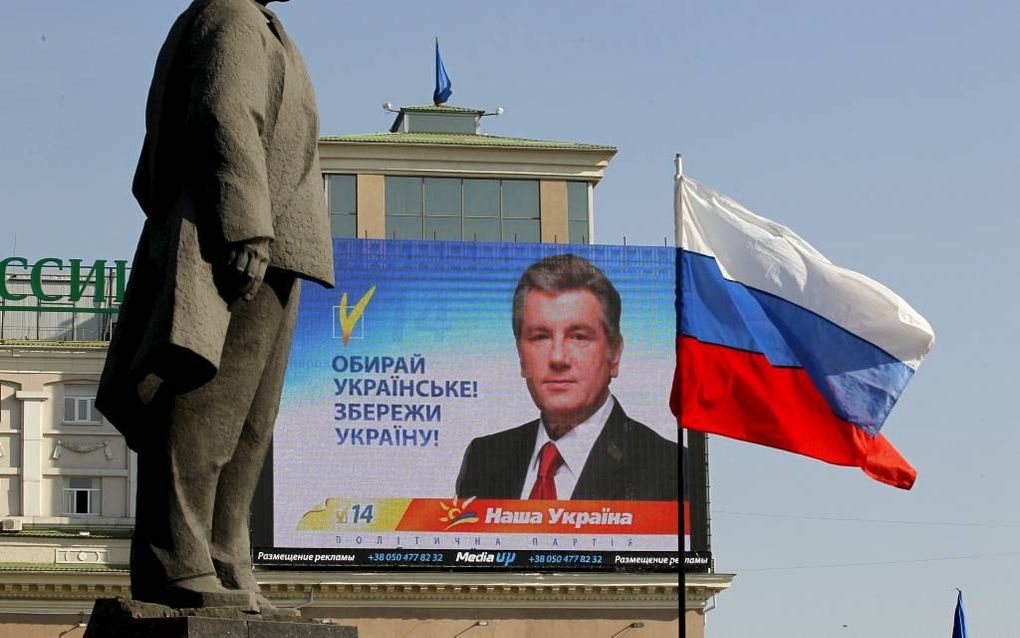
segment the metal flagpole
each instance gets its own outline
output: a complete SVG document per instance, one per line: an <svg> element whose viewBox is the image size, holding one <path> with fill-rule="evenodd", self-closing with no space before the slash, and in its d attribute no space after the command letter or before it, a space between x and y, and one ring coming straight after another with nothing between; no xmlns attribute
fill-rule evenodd
<svg viewBox="0 0 1020 638"><path fill-rule="evenodd" d="M691 551L710 552L709 481L708 438L706 433L687 430L688 457L691 467L682 469L682 480L690 480L689 493L692 499L690 505L691 541ZM677 258L681 260L684 240L683 169L682 157L678 152L675 157L675 197ZM677 353L677 368L681 366L681 349L678 342ZM677 303L678 312L683 313L682 296ZM679 425L683 428L682 411L678 415ZM682 261L678 272L678 278L682 276ZM679 292L682 282L678 280L677 285Z"/></svg>
<svg viewBox="0 0 1020 638"><path fill-rule="evenodd" d="M683 208L681 187L683 176L683 160L681 154L677 153L675 157L675 210L677 211L676 228L676 244L677 248L681 248L683 237L683 227L682 223L683 213Z"/></svg>

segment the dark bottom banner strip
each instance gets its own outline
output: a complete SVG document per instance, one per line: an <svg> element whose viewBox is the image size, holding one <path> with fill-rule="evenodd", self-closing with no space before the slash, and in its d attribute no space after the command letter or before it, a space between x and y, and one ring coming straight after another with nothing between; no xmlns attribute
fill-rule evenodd
<svg viewBox="0 0 1020 638"><path fill-rule="evenodd" d="M693 573L710 571L712 567L712 557L711 552L705 551L688 551L684 550L684 571Z"/></svg>
<svg viewBox="0 0 1020 638"><path fill-rule="evenodd" d="M263 567L290 569L370 570L434 569L451 570L534 571L678 572L680 564L680 552L571 552L520 550L487 551L475 550L447 550L425 551L348 549L268 548L255 548L253 552L253 564Z"/></svg>

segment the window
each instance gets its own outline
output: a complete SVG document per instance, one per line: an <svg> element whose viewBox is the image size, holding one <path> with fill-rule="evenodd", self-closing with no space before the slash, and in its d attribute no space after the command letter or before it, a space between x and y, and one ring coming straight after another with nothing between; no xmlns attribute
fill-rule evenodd
<svg viewBox="0 0 1020 638"><path fill-rule="evenodd" d="M462 240L462 191L461 180L446 178L424 178L423 184L425 224L423 237L427 239L448 240Z"/></svg>
<svg viewBox="0 0 1020 638"><path fill-rule="evenodd" d="M386 180L386 237L398 239L428 239L445 240L540 242L540 213L539 182L534 180L520 180L436 178L389 176Z"/></svg>
<svg viewBox="0 0 1020 638"><path fill-rule="evenodd" d="M102 423L102 417L95 409L96 386L90 385L66 385L64 389L64 422L72 424L97 424Z"/></svg>
<svg viewBox="0 0 1020 638"><path fill-rule="evenodd" d="M357 181L355 175L335 175L331 174L326 176L327 184L327 204L330 216L331 232L332 237L357 237Z"/></svg>
<svg viewBox="0 0 1020 638"><path fill-rule="evenodd" d="M502 241L525 242L540 242L540 209L539 186L538 181L508 180L502 182L501 187L502 219Z"/></svg>
<svg viewBox="0 0 1020 638"><path fill-rule="evenodd" d="M386 237L396 239L422 239L424 235L422 214L423 210L423 179L415 177L394 177L386 176L385 184Z"/></svg>
<svg viewBox="0 0 1020 638"><path fill-rule="evenodd" d="M569 236L569 243L591 243L589 228L589 187L587 182L567 182L568 208L567 212Z"/></svg>
<svg viewBox="0 0 1020 638"><path fill-rule="evenodd" d="M101 482L100 478L82 477L69 477L64 479L63 498L63 515L99 515L101 511Z"/></svg>

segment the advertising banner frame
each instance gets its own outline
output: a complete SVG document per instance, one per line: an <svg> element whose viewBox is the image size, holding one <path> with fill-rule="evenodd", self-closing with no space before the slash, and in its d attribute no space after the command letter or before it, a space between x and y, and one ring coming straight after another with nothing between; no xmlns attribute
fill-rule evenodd
<svg viewBox="0 0 1020 638"><path fill-rule="evenodd" d="M674 362L676 249L663 247L347 240L337 240L335 246L338 288L323 292L305 284L274 448L266 463L253 514L253 563L262 567L299 569L364 570L675 572L679 570L679 431L667 406ZM549 259L561 261L575 254L620 288L624 311L620 324L626 346L618 380L612 369L613 397L621 391L629 430L640 431L643 440L672 445L673 471L672 500L663 500L647 487L650 473L662 466L660 451L645 452L643 483L626 488L640 500L619 500L624 492L588 493L576 500L589 476L576 477L574 500L534 501L525 493L453 494L456 468L465 457L456 488L460 489L473 445L492 437L477 415L491 407L461 407L474 401L498 399L492 421L503 426L526 419L515 415L525 403L537 417L542 396L525 374L519 338L510 334L514 285L529 264ZM431 475L418 469L425 498L395 493L391 476L362 485L338 458L376 457L365 465L379 468L379 452L365 449L388 435L430 461L419 467L443 466ZM450 326L461 343L492 338L503 342L492 366L470 368L478 378L449 379L451 356L423 347L401 348L392 342L420 343L424 311ZM363 387L385 384L387 378L401 381L403 389L415 387L422 406L364 399ZM657 381L654 411L631 388L643 386L634 370L647 368ZM435 286L426 286L415 258L440 267L450 278ZM412 297L415 290L454 290L425 311ZM602 403L605 433L622 410L620 397ZM435 416L436 428L394 425L409 414ZM351 485L380 490L373 498L352 497ZM613 458L632 453L619 438L607 452ZM419 388L443 390L439 401L429 403ZM627 415L633 413L655 424L670 440ZM333 493L308 485L328 475ZM326 421L323 406L335 407L335 419L344 429ZM327 405L325 387L334 385L339 399ZM456 356L469 361L473 353L457 350ZM358 374L370 369L376 374L350 376L356 363ZM455 439L465 426L474 430ZM349 402L352 386L359 400ZM600 299L605 334L605 304ZM343 445L358 445L356 455ZM374 425L383 420L392 431ZM503 370L492 378L490 368Z"/></svg>

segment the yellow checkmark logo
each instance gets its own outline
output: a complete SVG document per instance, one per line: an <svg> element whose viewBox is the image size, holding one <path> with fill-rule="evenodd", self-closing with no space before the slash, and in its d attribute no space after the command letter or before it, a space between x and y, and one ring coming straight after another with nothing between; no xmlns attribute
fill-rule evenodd
<svg viewBox="0 0 1020 638"><path fill-rule="evenodd" d="M348 315L348 293L343 293L338 311L343 343L346 347L357 323L361 318L368 304L375 292L377 286L372 286L356 303Z"/></svg>

